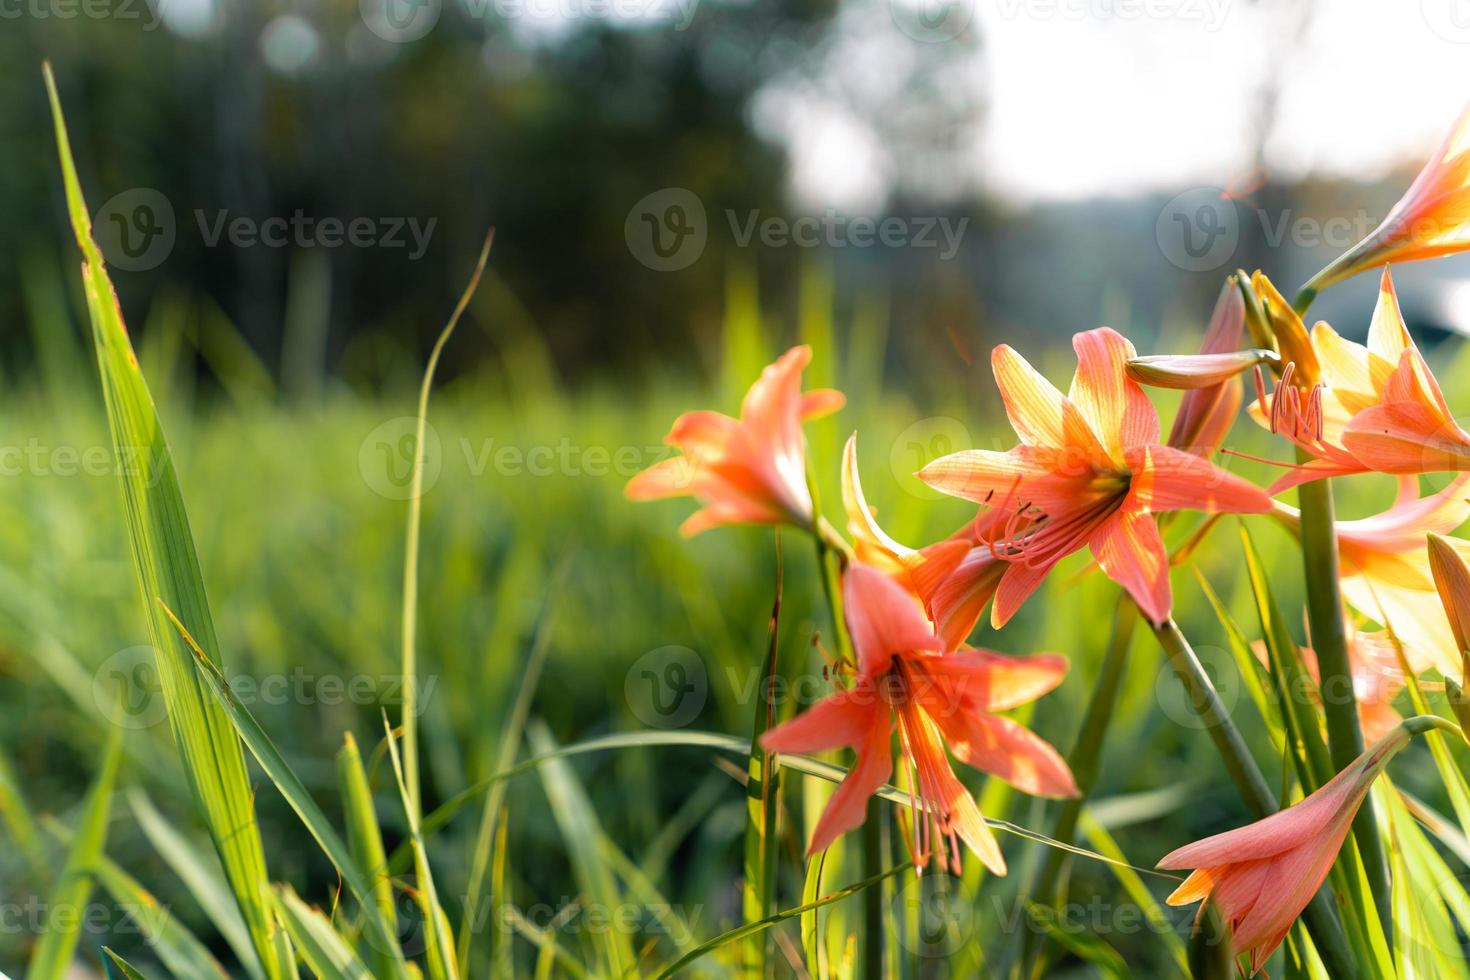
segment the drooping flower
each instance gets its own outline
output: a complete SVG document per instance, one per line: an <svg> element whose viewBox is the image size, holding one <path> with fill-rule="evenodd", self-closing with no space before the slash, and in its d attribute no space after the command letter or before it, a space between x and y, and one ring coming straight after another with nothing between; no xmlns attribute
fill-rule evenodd
<svg viewBox="0 0 1470 980"><path fill-rule="evenodd" d="M995 554L1015 567L1001 578L991 616L995 626L1004 624L1059 560L1088 546L1104 572L1127 589L1147 616L1157 622L1169 617L1171 602L1167 554L1153 514L1182 508L1208 512L1261 513L1271 510L1270 500L1262 490L1192 453L1159 444L1159 415L1140 387L1126 375L1126 363L1136 355L1132 343L1105 326L1073 337L1079 365L1068 395L1064 396L1006 344L995 348L992 360L996 380L1020 445L1006 452L967 450L935 460L919 473L920 479L946 493L980 503L1007 516L992 526L991 541Z"/></svg>
<svg viewBox="0 0 1470 980"><path fill-rule="evenodd" d="M1283 435L1316 458L1274 484L1272 493L1315 479L1372 471L1401 474L1470 470L1470 436L1456 423L1437 382L1404 323L1389 270L1384 269L1366 346L1344 339L1323 321L1311 330L1310 345L1317 367L1310 376L1300 375L1290 362L1269 401L1258 375L1258 399L1251 415Z"/></svg>
<svg viewBox="0 0 1470 980"><path fill-rule="evenodd" d="M1232 932L1235 949L1250 952L1252 975L1260 970L1322 884L1374 779L1411 738L1406 728L1397 727L1319 789L1298 803L1247 826L1209 837L1171 852L1157 863L1160 869L1195 869L1166 901L1173 907L1213 899Z"/></svg>
<svg viewBox="0 0 1470 980"><path fill-rule="evenodd" d="M1071 796L1078 790L1065 762L1049 744L1011 719L994 714L1037 699L1060 683L1068 665L1060 656L1012 657L981 650L964 649L947 654L919 602L895 577L856 561L844 573L844 608L858 663L849 667L848 685L763 735L762 743L770 752L805 753L850 746L857 751L857 762L834 793L814 830L809 852L823 851L840 835L862 823L868 799L889 780L893 770L892 736L896 722L901 757L914 801L914 840L910 843L917 867L939 858L957 872L961 840L996 874L1005 874L1005 860L971 794L955 776L945 746L961 761L1002 778L1026 792L1046 796Z"/></svg>
<svg viewBox="0 0 1470 980"><path fill-rule="evenodd" d="M1459 476L1438 493L1419 498L1417 478L1404 477L1396 503L1387 510L1364 519L1340 521L1336 524L1340 563L1341 591L1346 600L1361 613L1390 627L1404 647L1405 657L1416 675L1434 666L1445 676L1457 676L1460 668L1460 653L1440 604L1426 548L1429 534L1446 534L1470 519L1470 475ZM1277 503L1275 513L1293 532L1299 532L1299 518L1295 509Z"/></svg>
<svg viewBox="0 0 1470 980"><path fill-rule="evenodd" d="M797 345L764 370L743 400L739 419L711 411L688 412L677 419L665 441L683 454L658 462L633 478L624 490L629 499L647 500L686 495L694 497L704 506L684 522L681 531L687 536L721 525L752 523L790 523L808 529L814 520L805 467L806 442L801 422L836 411L845 402L841 393L828 389L801 392L801 373L811 358L810 347Z"/></svg>
<svg viewBox="0 0 1470 980"><path fill-rule="evenodd" d="M1313 294L1363 271L1390 263L1418 260L1451 254L1470 248L1470 106L1466 107L1402 198L1393 207L1379 226L1312 278L1304 288Z"/></svg>

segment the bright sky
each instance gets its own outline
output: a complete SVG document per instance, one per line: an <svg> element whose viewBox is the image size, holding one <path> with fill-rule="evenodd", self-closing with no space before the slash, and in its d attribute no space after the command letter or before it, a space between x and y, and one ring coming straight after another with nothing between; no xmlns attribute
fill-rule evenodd
<svg viewBox="0 0 1470 980"><path fill-rule="evenodd" d="M987 116L972 159L988 190L1022 199L1054 199L1220 184L1246 176L1250 168L1262 96L1276 75L1281 99L1266 143L1268 167L1280 175L1310 171L1373 178L1395 163L1416 162L1427 155L1470 98L1470 0L1320 0L1303 28L1297 4L1215 0L889 0L897 21L915 8L929 12L931 24L949 4L971 17L981 39L966 80ZM864 139L838 111L824 114L806 98L782 106L788 126L775 125L793 151L795 192L805 203L855 207L870 206L875 174L871 139ZM903 61L902 48L925 50L899 32L894 59ZM854 59L833 59L837 73Z"/></svg>

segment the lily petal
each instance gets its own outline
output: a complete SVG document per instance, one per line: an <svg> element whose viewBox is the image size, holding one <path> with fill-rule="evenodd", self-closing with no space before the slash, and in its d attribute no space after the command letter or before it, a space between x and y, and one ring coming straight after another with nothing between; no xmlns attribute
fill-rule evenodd
<svg viewBox="0 0 1470 980"><path fill-rule="evenodd" d="M844 610L861 671L872 678L887 670L894 654L911 651L939 651L943 647L917 598L887 574L860 562L853 562L845 572L843 596Z"/></svg>
<svg viewBox="0 0 1470 980"><path fill-rule="evenodd" d="M1162 622L1170 615L1172 600L1167 552L1154 518L1150 514L1124 512L1113 514L1093 535L1090 544L1093 555L1105 573L1124 587L1151 621Z"/></svg>

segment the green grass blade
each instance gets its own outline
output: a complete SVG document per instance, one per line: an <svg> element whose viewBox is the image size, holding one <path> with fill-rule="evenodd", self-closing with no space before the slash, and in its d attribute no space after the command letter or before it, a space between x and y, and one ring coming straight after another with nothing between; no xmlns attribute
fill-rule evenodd
<svg viewBox="0 0 1470 980"><path fill-rule="evenodd" d="M281 977L267 903L267 871L242 752L227 719L209 697L190 662L190 654L159 612L155 599L173 608L215 662L219 651L186 513L161 423L134 354L100 251L90 235L90 220L74 164L56 86L48 65L45 70L70 218L84 258L82 275L112 440L117 459L134 564L153 643L162 693L187 776L268 977Z"/></svg>
<svg viewBox="0 0 1470 980"><path fill-rule="evenodd" d="M371 980L373 975L357 956L349 944L336 930L329 919L318 910L307 904L288 886L278 886L275 893L278 912L301 958L320 980Z"/></svg>
<svg viewBox="0 0 1470 980"><path fill-rule="evenodd" d="M229 975L200 940L173 917L163 905L135 879L104 854L98 860L94 868L97 884L111 895L116 903L129 909L130 917L144 941L173 976L187 980L222 980ZM46 822L46 830L63 843L69 843L75 836L70 829L48 818Z"/></svg>
<svg viewBox="0 0 1470 980"><path fill-rule="evenodd" d="M423 448L426 435L428 400L436 368L442 352L479 284L492 247L494 232L492 228L485 240L471 279L434 346L424 372L420 388L406 531L402 605L402 643L403 701L401 719L405 781L408 790L410 811L414 820L422 819L422 808L417 726L418 707L417 684L416 625L418 590L417 575L422 509L424 452Z"/></svg>
<svg viewBox="0 0 1470 980"><path fill-rule="evenodd" d="M779 635L782 592L782 571L779 532L776 541L776 587L769 627L768 647L761 672L752 726L751 747L747 762L746 815L744 838L744 883L742 898L744 921L753 922L766 918L774 911L779 847L777 824L780 801L779 767L776 758L761 747L760 738L775 722L777 698ZM764 933L752 933L743 945L743 971L747 977L760 978L766 976L768 948L767 937Z"/></svg>
<svg viewBox="0 0 1470 980"><path fill-rule="evenodd" d="M1188 955L1184 943L1174 931L1166 912L1150 892L1140 876L1126 866L1125 855L1112 836L1090 810L1084 810L1080 819L1081 830L1095 849L1115 861L1109 867L1130 898L1143 912L1152 934L1158 936L1179 968L1181 976L1189 977Z"/></svg>
<svg viewBox="0 0 1470 980"><path fill-rule="evenodd" d="M59 980L68 975L78 940L83 909L92 890L94 869L104 849L113 791L120 763L123 728L115 725L109 735L100 770L83 804L78 826L53 893L50 908L54 910L74 910L78 915L48 915L48 928L42 935L33 953L27 975L30 980Z"/></svg>
<svg viewBox="0 0 1470 980"><path fill-rule="evenodd" d="M793 918L798 918L804 913L841 900L875 886L881 885L883 881L913 867L910 862L904 862L875 875L846 887L810 903L780 911L754 923L747 923L726 932L700 945L664 968L657 975L657 980L666 980L709 953L724 946L741 940L754 933L760 932Z"/></svg>
<svg viewBox="0 0 1470 980"><path fill-rule="evenodd" d="M571 756L610 750L664 746L703 747L749 757L750 743L736 736L701 731L683 730L679 731L648 731L602 736L571 745L551 748L511 768L483 780L447 801L425 818L422 829L426 835L448 823L465 804L495 784ZM1117 863L1113 859L1089 849L1065 843L1005 820L985 818L991 828L1019 836L1028 840L1107 864ZM778 756L781 767L839 784L849 772L844 767L801 755ZM907 792L891 784L886 784L875 791L875 796L904 807L910 806L911 798ZM397 871L405 867L410 855L407 846L400 846L389 859L390 870ZM1138 873L1172 881L1180 880L1179 876L1137 866L1125 865Z"/></svg>
<svg viewBox="0 0 1470 980"><path fill-rule="evenodd" d="M128 980L149 980L144 974L108 947L104 946L102 950L105 970L109 978L119 977Z"/></svg>
<svg viewBox="0 0 1470 980"><path fill-rule="evenodd" d="M814 904L820 896L821 882L827 853L824 851L808 859L802 893L802 902L809 910L801 914L800 923L802 942L808 972L813 978L827 975L826 945L820 929L819 908Z"/></svg>
<svg viewBox="0 0 1470 980"><path fill-rule="evenodd" d="M512 766L519 751L525 726L549 648L554 600L560 593L569 564L564 559L553 574L536 628L518 692L502 729L497 749L495 771L502 771ZM500 781L490 788L483 807L467 887L457 952L460 971L466 974L475 931L470 928L471 917L478 915L484 878L489 864L496 820L503 816L503 805L508 784Z"/></svg>
<svg viewBox="0 0 1470 980"><path fill-rule="evenodd" d="M361 873L371 884L378 909L389 927L396 927L396 910L394 904L393 888L372 795L355 737L348 731L344 736L344 745L337 755L338 780L346 824L349 850ZM388 953L374 949L372 957L380 971L390 968L386 961Z"/></svg>
<svg viewBox="0 0 1470 980"><path fill-rule="evenodd" d="M49 885L52 873L48 863L48 857L40 839L35 818L26 800L8 757L0 752L0 820L8 832L13 846L22 853L38 885Z"/></svg>
<svg viewBox="0 0 1470 980"><path fill-rule="evenodd" d="M567 849L575 881L587 903L609 910L619 908L622 902L613 872L602 859L597 846L603 832L591 802L570 767L562 758L549 759L539 771L544 789ZM602 930L597 945L602 961L602 975L620 978L637 964L629 936L615 929ZM528 734L532 747L540 754L552 753L558 748L545 724L538 722L530 727Z"/></svg>
<svg viewBox="0 0 1470 980"><path fill-rule="evenodd" d="M136 821L154 848L183 883L231 948L251 977L257 978L263 975L246 927L216 861L199 852L154 806L141 789L129 793L129 802Z"/></svg>
<svg viewBox="0 0 1470 980"><path fill-rule="evenodd" d="M1121 955L1097 935L1064 927L1057 919L1055 910L1051 906L1027 901L1026 908L1034 923L1055 942L1079 958L1093 965L1106 980L1127 980L1131 976Z"/></svg>
<svg viewBox="0 0 1470 980"><path fill-rule="evenodd" d="M430 980L458 980L458 969L453 940L446 915L440 902L426 851L418 817L411 805L400 754L389 722L385 714L383 719L386 733L386 743L407 818L416 877L415 898L423 915L427 937L425 953Z"/></svg>
<svg viewBox="0 0 1470 980"><path fill-rule="evenodd" d="M273 784L296 813L343 879L363 910L370 941L392 957L393 977L407 976L400 946L377 905L372 885L359 869L348 848L265 731L231 689L216 665L208 659L184 626L165 606L165 614L184 639L207 689L224 709L226 717Z"/></svg>

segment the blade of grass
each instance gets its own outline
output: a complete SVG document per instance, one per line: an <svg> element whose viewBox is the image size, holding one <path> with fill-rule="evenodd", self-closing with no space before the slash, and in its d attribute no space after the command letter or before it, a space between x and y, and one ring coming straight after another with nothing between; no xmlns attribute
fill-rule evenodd
<svg viewBox="0 0 1470 980"><path fill-rule="evenodd" d="M167 606L162 606L166 617L183 638L194 659L198 673L208 690L224 710L226 717L273 784L296 813L343 879L363 910L370 942L391 956L393 977L404 978L408 976L400 946L378 907L372 885L360 870L351 853L294 771L261 726L232 690L216 665L207 658L187 629Z"/></svg>
<svg viewBox="0 0 1470 980"><path fill-rule="evenodd" d="M384 921L391 928L396 928L397 922L392 883L372 795L356 740L350 732L344 732L344 746L337 755L338 782L346 823L348 848L361 873L371 884L377 906ZM390 957L386 952L374 949L369 956L380 973L389 968L385 960Z"/></svg>
<svg viewBox="0 0 1470 980"><path fill-rule="evenodd" d="M8 831L14 847L21 852L37 885L49 888L52 872L48 864L48 857L40 839L35 818L25 798L8 757L0 752L0 817Z"/></svg>
<svg viewBox="0 0 1470 980"><path fill-rule="evenodd" d="M826 858L826 851L808 858L802 894L802 903L809 909L801 914L800 925L803 948L805 952L807 970L813 979L827 976L826 950L820 927L819 908L814 904L820 896L822 876Z"/></svg>
<svg viewBox="0 0 1470 980"><path fill-rule="evenodd" d="M225 980L229 975L199 939L171 915L169 911L135 879L105 855L101 855L94 867L97 884L111 895L117 904L129 909L129 916L142 938L172 976L190 980ZM51 835L65 844L71 842L75 835L71 830L53 819L46 818L46 829Z"/></svg>
<svg viewBox="0 0 1470 980"><path fill-rule="evenodd" d="M123 729L115 725L110 733L98 774L83 803L77 829L55 887L49 907L54 913L47 917L47 925L32 955L27 973L28 980L61 980L69 973L78 940L84 909L93 886L93 870L103 852L110 815L111 801L120 763Z"/></svg>
<svg viewBox="0 0 1470 980"><path fill-rule="evenodd" d="M747 923L726 932L700 945L664 968L657 975L657 980L666 980L707 954L721 947L741 940L754 933L760 932L793 918L798 918L804 913L841 900L880 884L885 880L904 871L912 869L911 862L904 862L873 876L846 887L810 903L783 910L754 923Z"/></svg>
<svg viewBox="0 0 1470 980"><path fill-rule="evenodd" d="M251 977L257 978L263 975L246 927L215 860L213 864L191 844L154 806L141 789L129 792L128 799L136 821L154 848L183 883L222 936Z"/></svg>
<svg viewBox="0 0 1470 980"><path fill-rule="evenodd" d="M577 755L610 750L665 746L704 747L748 758L749 742L736 736L691 730L675 731L649 731L608 735L550 749L474 785L447 801L425 818L422 828L425 834L441 828L469 801L498 782L538 769L550 762ZM1006 820L986 817L986 822L991 828L1107 864L1115 863L1112 859L1089 849L1059 841ZM833 783L840 783L848 773L848 768L802 755L777 756L782 767ZM913 800L909 792L886 783L875 791L875 796L905 808L912 807ZM396 871L406 866L411 855L404 844L389 857L389 869ZM1182 880L1179 876L1148 868L1126 865L1137 873L1175 882ZM1266 803L1274 808L1274 801L1267 790Z"/></svg>
<svg viewBox="0 0 1470 980"><path fill-rule="evenodd" d="M777 824L780 801L779 767L775 759L761 747L760 739L775 722L777 696L779 636L783 578L779 530L775 535L776 571L775 595L768 627L768 647L761 672L752 726L751 747L747 763L746 814L744 841L744 886L742 892L743 917L746 922L759 921L774 912L778 853ZM747 978L766 977L769 946L763 933L753 933L743 945L742 967Z"/></svg>
<svg viewBox="0 0 1470 980"><path fill-rule="evenodd" d="M426 957L430 980L458 980L458 969L454 951L454 943L448 927L447 918L439 899L420 828L419 818L411 807L401 759L390 723L385 713L383 718L387 746L408 822L416 879L415 897L423 915L428 937L426 944Z"/></svg>
<svg viewBox="0 0 1470 980"><path fill-rule="evenodd" d="M69 214L84 259L82 275L113 446L117 459L131 548L170 723L188 778L268 978L283 980L267 904L268 875L242 751L228 721L206 692L190 662L191 656L161 616L153 601L158 598L175 610L216 662L219 650L183 501L159 418L131 346L116 297L100 251L91 236L89 215L75 168L55 81L48 64L43 70L54 123Z"/></svg>
<svg viewBox="0 0 1470 980"><path fill-rule="evenodd" d="M405 780L408 790L411 816L417 821L422 816L420 773L417 729L417 681L416 624L418 589L418 559L422 513L424 442L426 436L428 401L434 375L442 352L479 284L493 243L495 229L491 229L485 239L471 279L433 347L423 375L419 394L405 544L402 608L402 636L403 700L401 719Z"/></svg>
<svg viewBox="0 0 1470 980"><path fill-rule="evenodd" d="M282 885L275 890L277 910L301 958L320 980L371 980L372 975L325 915L302 900L292 888Z"/></svg>
<svg viewBox="0 0 1470 980"><path fill-rule="evenodd" d="M543 787L567 849L577 887L587 902L607 911L618 908L621 901L612 872L598 854L597 843L603 832L593 807L580 783L564 760L560 757L550 759L539 770ZM603 930L597 945L601 960L601 975L620 978L637 965L629 937L618 929ZM543 755L555 751L557 746L546 726L538 720L528 728L529 741L534 750Z"/></svg>
<svg viewBox="0 0 1470 980"><path fill-rule="evenodd" d="M1110 869L1131 899L1143 912L1152 933L1160 938L1180 971L1181 977L1190 977L1188 955L1184 943L1174 931L1165 911L1148 889L1141 877L1127 867L1124 853L1108 831L1095 817L1091 810L1086 810L1080 818L1081 830L1093 847L1101 853L1114 859Z"/></svg>
<svg viewBox="0 0 1470 980"><path fill-rule="evenodd" d="M101 949L104 959L104 966L108 977L121 977L127 980L148 980L145 975L108 947L104 946Z"/></svg>
<svg viewBox="0 0 1470 980"><path fill-rule="evenodd" d="M496 755L496 771L507 769L514 764L548 650L556 596L560 595L571 561L566 557L559 564L550 581L533 637L519 689L501 732ZM484 804L472 858L459 934L458 959L461 972L468 976L474 932L470 927L471 920L478 912L483 882L489 861L496 820L503 812L507 784L502 782L491 787Z"/></svg>

